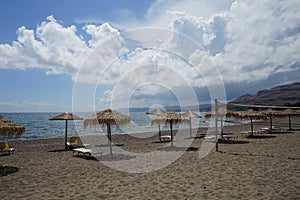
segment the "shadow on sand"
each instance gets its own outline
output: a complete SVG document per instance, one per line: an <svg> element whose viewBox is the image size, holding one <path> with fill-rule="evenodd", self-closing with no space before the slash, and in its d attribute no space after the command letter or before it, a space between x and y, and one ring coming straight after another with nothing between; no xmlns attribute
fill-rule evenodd
<svg viewBox="0 0 300 200"><path fill-rule="evenodd" d="M230 140L219 140L218 143L223 144L248 144L249 142L249 141L235 140L234 141Z"/></svg>
<svg viewBox="0 0 300 200"><path fill-rule="evenodd" d="M3 176L5 176L11 173L17 172L19 169L17 167L9 166L0 166L0 177Z"/></svg>
<svg viewBox="0 0 300 200"><path fill-rule="evenodd" d="M166 140L164 141L154 141L151 143L167 143L171 142Z"/></svg>
<svg viewBox="0 0 300 200"><path fill-rule="evenodd" d="M132 156L123 154L108 154L100 156L93 156L93 154L88 156L84 155L76 155L77 158L82 158L87 160L104 161L118 161L134 159L135 157L136 156Z"/></svg>
<svg viewBox="0 0 300 200"><path fill-rule="evenodd" d="M52 150L47 151L49 152L63 152L70 151L73 149L56 149Z"/></svg>
<svg viewBox="0 0 300 200"><path fill-rule="evenodd" d="M99 145L95 145L95 147L109 147L109 144L101 144ZM112 146L124 146L124 144L112 144Z"/></svg>
<svg viewBox="0 0 300 200"><path fill-rule="evenodd" d="M158 149L158 150L167 151L196 151L200 149L196 147L181 147L173 146L169 146L167 147L163 147Z"/></svg>
<svg viewBox="0 0 300 200"><path fill-rule="evenodd" d="M273 135L249 135L245 138L252 139L267 139L274 138L277 136Z"/></svg>
<svg viewBox="0 0 300 200"><path fill-rule="evenodd" d="M134 159L136 156L127 155L123 154L109 154L105 155L98 157L94 158L99 161L116 161L127 160Z"/></svg>

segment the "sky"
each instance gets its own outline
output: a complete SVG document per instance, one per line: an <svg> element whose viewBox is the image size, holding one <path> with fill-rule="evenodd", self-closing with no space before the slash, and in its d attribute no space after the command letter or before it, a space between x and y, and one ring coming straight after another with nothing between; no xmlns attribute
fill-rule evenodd
<svg viewBox="0 0 300 200"><path fill-rule="evenodd" d="M169 105L178 105L186 106L211 103L216 98L229 101L243 94L254 94L262 89L300 81L300 22L300 3L296 0L263 0L259 1L243 0L151 0L147 1L133 0L112 1L96 0L83 1L79 0L42 1L36 0L1 0L0 5L0 91L0 112L39 112L88 111L109 108L148 107L152 108Z"/></svg>

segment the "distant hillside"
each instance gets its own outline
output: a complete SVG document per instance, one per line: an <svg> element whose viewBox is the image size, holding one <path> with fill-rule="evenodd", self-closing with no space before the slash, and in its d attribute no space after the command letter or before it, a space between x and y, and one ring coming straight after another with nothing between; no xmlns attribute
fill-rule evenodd
<svg viewBox="0 0 300 200"><path fill-rule="evenodd" d="M278 86L270 89L266 89L258 92L257 94L253 95L248 94L240 96L235 100L230 103L240 104L244 104L263 105L295 105L300 103L300 82L299 82L291 84Z"/></svg>
<svg viewBox="0 0 300 200"><path fill-rule="evenodd" d="M270 89L261 90L257 94L253 95L247 94L239 97L230 103L240 104L257 105L268 105L291 106L295 106L300 107L300 82L291 84L278 86ZM166 106L163 108L167 111L174 111L178 112L179 111L194 110L209 111L212 105L209 104L203 104L205 105L189 106L182 106L182 107L174 105L175 106ZM147 107L142 108L129 108L130 112L146 112L151 109ZM235 109L235 107L228 105L228 109ZM127 111L128 109L122 109L119 111ZM240 107L236 107L236 109L240 109Z"/></svg>
<svg viewBox="0 0 300 200"><path fill-rule="evenodd" d="M163 109L167 111L172 111L176 112L192 110L205 110L210 109L210 104L201 104L203 105L191 106L183 106L181 107L176 105L172 106L165 106ZM132 112L146 112L152 109L148 107L143 107L145 108L129 108L129 111ZM127 112L127 109L121 109L119 111Z"/></svg>

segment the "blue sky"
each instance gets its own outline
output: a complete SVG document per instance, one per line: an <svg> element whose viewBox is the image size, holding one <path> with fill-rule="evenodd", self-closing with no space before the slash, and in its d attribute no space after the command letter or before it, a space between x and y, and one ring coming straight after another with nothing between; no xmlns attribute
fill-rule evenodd
<svg viewBox="0 0 300 200"><path fill-rule="evenodd" d="M195 0L161 0L145 1L133 0L111 1L88 1L72 0L50 1L28 0L24 1L4 0L0 4L0 81L0 112L27 112L87 110L111 107L117 108L130 106L139 107L150 107L172 105L179 101L181 105L194 105L198 103L210 103L212 97L217 96L228 101L246 93L255 93L259 90L283 84L299 81L300 43L300 19L298 12L300 5L297 1L289 0L283 2L278 0L267 0L255 2L248 0L219 0L215 1Z"/></svg>
<svg viewBox="0 0 300 200"><path fill-rule="evenodd" d="M139 18L143 16L153 1L125 0L119 1L89 0L88 2L79 0L61 0L59 1L45 0L46 1L32 0L21 1L17 0L1 0L0 24L3 28L0 33L0 44L10 44L18 38L16 32L19 27L24 26L29 29L34 29L48 16L53 15L65 25L77 24L79 27L86 23L100 24L109 21L121 21L127 18ZM70 76L62 74L50 76L46 75L44 70L38 69L30 69L22 70L0 69L0 82L3 87L0 88L2 94L0 99L3 103L0 112L15 111L60 111L71 110L73 83ZM14 104L9 106L9 102Z"/></svg>
<svg viewBox="0 0 300 200"><path fill-rule="evenodd" d="M137 18L142 18L153 1L125 0L120 1L116 0L111 1L99 0L90 0L86 2L79 0L53 0L55 1L47 0L42 1L36 0L27 0L23 1L17 0L1 0L1 11L0 15L1 19L1 25L6 28L1 31L1 37L0 39L1 43L5 42L10 42L16 39L16 30L23 25L29 28L33 29L49 15L54 15L57 19L62 21L66 25L74 24L74 23L82 21L82 22L90 20L99 23L109 21L120 21L120 17Z"/></svg>

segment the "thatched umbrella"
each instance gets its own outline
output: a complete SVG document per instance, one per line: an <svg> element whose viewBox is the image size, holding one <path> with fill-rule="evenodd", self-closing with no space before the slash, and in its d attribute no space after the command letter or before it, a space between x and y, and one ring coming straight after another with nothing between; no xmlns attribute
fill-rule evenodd
<svg viewBox="0 0 300 200"><path fill-rule="evenodd" d="M0 132L1 138L18 137L23 133L25 132L25 127L21 125L7 119L2 116L0 116Z"/></svg>
<svg viewBox="0 0 300 200"><path fill-rule="evenodd" d="M233 117L238 118L239 116L239 114L235 112L230 110L226 110L226 111L222 109L219 113L221 115L225 115L227 117ZM209 118L215 115L215 112L207 112L204 117L207 118Z"/></svg>
<svg viewBox="0 0 300 200"><path fill-rule="evenodd" d="M67 142L67 138L68 122L70 120L82 120L82 118L72 114L72 113L65 112L65 113L60 114L54 117L49 119L50 120L65 120L65 149L69 148L68 147Z"/></svg>
<svg viewBox="0 0 300 200"><path fill-rule="evenodd" d="M192 121L191 123L191 118L203 118L201 116L191 111L187 111L183 113L182 112L181 116L186 117L188 117L190 121L190 137L192 137L192 123L191 125Z"/></svg>
<svg viewBox="0 0 300 200"><path fill-rule="evenodd" d="M154 109L150 111L146 112L146 114L151 115L161 115L167 111L165 111L159 108L155 108L157 109Z"/></svg>
<svg viewBox="0 0 300 200"><path fill-rule="evenodd" d="M291 109L288 109L284 110L281 112L283 116L288 116L289 120L289 130L292 130L291 123L291 116L300 116L300 112L298 110L298 112L295 110Z"/></svg>
<svg viewBox="0 0 300 200"><path fill-rule="evenodd" d="M120 126L128 124L131 120L131 117L123 114L114 110L110 109L105 109L107 110L100 111L84 120L84 127L90 126L91 125L106 124L107 126L107 131L108 141L110 148L110 154L112 154L111 135L111 125L115 125Z"/></svg>
<svg viewBox="0 0 300 200"><path fill-rule="evenodd" d="M256 119L265 119L267 118L266 114L263 113L258 111L255 111L251 109L245 111L241 113L240 112L239 118L250 119L251 127L251 131L253 137L253 121L251 120Z"/></svg>
<svg viewBox="0 0 300 200"><path fill-rule="evenodd" d="M167 112L157 117L152 119L151 122L152 126L154 124L170 124L171 142L171 146L173 146L173 124L186 123L189 121L180 115L174 112Z"/></svg>
<svg viewBox="0 0 300 200"><path fill-rule="evenodd" d="M239 118L239 114L238 113L231 110L228 110L223 107L219 108L218 109L218 113L221 117L221 136L223 136L223 116L228 117L230 117ZM215 112L207 112L204 117L207 118L209 118L215 115Z"/></svg>
<svg viewBox="0 0 300 200"><path fill-rule="evenodd" d="M166 111L163 110L159 108L155 108L157 109L154 109L150 111L146 112L146 114L151 115L155 115L159 116L166 112ZM159 139L161 142L161 135L160 124L158 124L159 128Z"/></svg>
<svg viewBox="0 0 300 200"><path fill-rule="evenodd" d="M271 132L273 128L272 126L273 120L272 122L272 117L275 116L283 117L283 116L282 112L278 111L279 110L274 110L270 108L268 109L263 111L263 113L267 115L269 117L270 121L270 130Z"/></svg>

